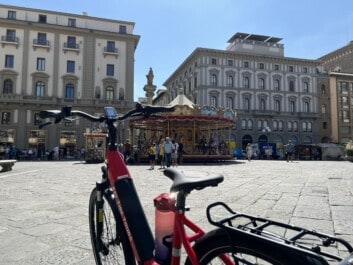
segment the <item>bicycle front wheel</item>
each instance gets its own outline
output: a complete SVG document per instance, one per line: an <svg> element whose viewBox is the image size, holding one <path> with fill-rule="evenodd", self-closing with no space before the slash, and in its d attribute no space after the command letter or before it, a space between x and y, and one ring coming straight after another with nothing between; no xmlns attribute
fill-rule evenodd
<svg viewBox="0 0 353 265"><path fill-rule="evenodd" d="M129 243L126 232L124 228L117 208L111 192L110 190L106 190L103 194L103 213L99 216L97 216L97 190L95 187L91 192L89 204L89 224L92 246L96 262L99 265L119 264L132 265L136 264L133 252ZM98 222L98 217L101 218L102 222Z"/></svg>

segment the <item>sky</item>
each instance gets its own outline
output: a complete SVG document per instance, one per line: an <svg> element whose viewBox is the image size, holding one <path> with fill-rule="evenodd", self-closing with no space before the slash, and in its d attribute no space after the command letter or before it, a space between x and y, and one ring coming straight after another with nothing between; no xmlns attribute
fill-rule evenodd
<svg viewBox="0 0 353 265"><path fill-rule="evenodd" d="M306 59L316 59L348 44L353 38L353 0L334 1L330 0L190 0L107 0L103 1L85 0L2 0L1 4L20 6L76 14L87 12L89 16L135 22L134 34L141 37L135 52L134 98L145 97L144 86L147 82L146 76L151 66L155 75L153 82L157 89L165 89L163 84L186 58L198 47L225 50L228 45L227 41L237 32L257 34L283 38L280 43L284 44L286 57L290 57Z"/></svg>

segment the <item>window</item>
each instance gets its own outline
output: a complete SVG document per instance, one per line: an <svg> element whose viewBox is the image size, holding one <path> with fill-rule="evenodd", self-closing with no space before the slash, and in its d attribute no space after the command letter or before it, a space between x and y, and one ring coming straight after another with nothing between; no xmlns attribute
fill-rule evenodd
<svg viewBox="0 0 353 265"><path fill-rule="evenodd" d="M278 122L275 120L274 119L272 126L274 131L277 131L278 129Z"/></svg>
<svg viewBox="0 0 353 265"><path fill-rule="evenodd" d="M253 124L252 120L248 120L247 123L247 128L248 130L252 130L253 128Z"/></svg>
<svg viewBox="0 0 353 265"><path fill-rule="evenodd" d="M294 82L295 81L291 80L289 82L289 91L294 92Z"/></svg>
<svg viewBox="0 0 353 265"><path fill-rule="evenodd" d="M293 128L292 123L291 121L288 121L287 126L289 132L290 132L293 130L292 126Z"/></svg>
<svg viewBox="0 0 353 265"><path fill-rule="evenodd" d="M303 132L307 132L307 123L305 122L302 123L302 128Z"/></svg>
<svg viewBox="0 0 353 265"><path fill-rule="evenodd" d="M42 23L46 23L47 19L47 16L45 15L40 14L39 17L38 22Z"/></svg>
<svg viewBox="0 0 353 265"><path fill-rule="evenodd" d="M278 123L278 127L279 131L283 131L283 121L279 121Z"/></svg>
<svg viewBox="0 0 353 265"><path fill-rule="evenodd" d="M261 99L260 102L260 110L264 111L265 109L266 111L266 106L265 99Z"/></svg>
<svg viewBox="0 0 353 265"><path fill-rule="evenodd" d="M107 41L107 52L115 52L115 42L113 41Z"/></svg>
<svg viewBox="0 0 353 265"><path fill-rule="evenodd" d="M304 82L303 85L303 91L307 93L308 91L309 93L309 86L308 82Z"/></svg>
<svg viewBox="0 0 353 265"><path fill-rule="evenodd" d="M234 63L232 59L231 61L230 58L227 62L227 65L231 67L232 67Z"/></svg>
<svg viewBox="0 0 353 265"><path fill-rule="evenodd" d="M326 94L326 90L325 85L321 85L321 93L322 95Z"/></svg>
<svg viewBox="0 0 353 265"><path fill-rule="evenodd" d="M47 37L46 33L38 33L37 38L37 44L42 45L47 45Z"/></svg>
<svg viewBox="0 0 353 265"><path fill-rule="evenodd" d="M45 71L45 58L37 58L37 70L40 71Z"/></svg>
<svg viewBox="0 0 353 265"><path fill-rule="evenodd" d="M119 25L119 33L124 34L126 34L126 26L124 25Z"/></svg>
<svg viewBox="0 0 353 265"><path fill-rule="evenodd" d="M307 67L303 67L303 73L307 73L308 72L308 68Z"/></svg>
<svg viewBox="0 0 353 265"><path fill-rule="evenodd" d="M76 19L70 18L68 18L68 26L71 27L76 27Z"/></svg>
<svg viewBox="0 0 353 265"><path fill-rule="evenodd" d="M229 75L228 74L227 81L227 86L230 87L234 87L234 80L233 76Z"/></svg>
<svg viewBox="0 0 353 265"><path fill-rule="evenodd" d="M211 77L211 85L213 86L217 86L217 75L216 74L212 74Z"/></svg>
<svg viewBox="0 0 353 265"><path fill-rule="evenodd" d="M67 46L68 48L72 48L76 49L77 47L76 41L76 37L70 36L68 36L67 41Z"/></svg>
<svg viewBox="0 0 353 265"><path fill-rule="evenodd" d="M259 87L261 90L265 90L265 79L264 78L260 78L259 81Z"/></svg>
<svg viewBox="0 0 353 265"><path fill-rule="evenodd" d="M280 102L279 100L275 100L275 110L276 112L280 112L281 111Z"/></svg>
<svg viewBox="0 0 353 265"><path fill-rule="evenodd" d="M260 69L264 69L265 68L264 63L260 63L259 66Z"/></svg>
<svg viewBox="0 0 353 265"><path fill-rule="evenodd" d="M312 123L311 122L307 122L307 130L308 132L312 132Z"/></svg>
<svg viewBox="0 0 353 265"><path fill-rule="evenodd" d="M210 99L210 105L214 107L217 107L217 97L215 96L211 96Z"/></svg>
<svg viewBox="0 0 353 265"><path fill-rule="evenodd" d="M327 122L323 122L322 125L323 130L324 129L328 129L328 123Z"/></svg>
<svg viewBox="0 0 353 265"><path fill-rule="evenodd" d="M310 102L306 102L308 101L304 102L304 112L310 112Z"/></svg>
<svg viewBox="0 0 353 265"><path fill-rule="evenodd" d="M292 66L288 66L288 71L290 72L294 72L294 67Z"/></svg>
<svg viewBox="0 0 353 265"><path fill-rule="evenodd" d="M74 85L70 83L66 85L65 92L65 98L68 99L74 99Z"/></svg>
<svg viewBox="0 0 353 265"><path fill-rule="evenodd" d="M244 118L241 122L241 128L242 130L246 130L247 123L245 119Z"/></svg>
<svg viewBox="0 0 353 265"><path fill-rule="evenodd" d="M279 71L279 65L277 64L274 65L274 70L277 71Z"/></svg>
<svg viewBox="0 0 353 265"><path fill-rule="evenodd" d="M249 62L247 61L246 60L243 64L244 68L249 68Z"/></svg>
<svg viewBox="0 0 353 265"><path fill-rule="evenodd" d="M234 107L234 101L232 97L231 96L227 96L226 101L226 107L230 109L233 109Z"/></svg>
<svg viewBox="0 0 353 265"><path fill-rule="evenodd" d="M124 100L125 96L124 97L125 91L124 93L124 88L119 88L119 98L117 99L122 100Z"/></svg>
<svg viewBox="0 0 353 265"><path fill-rule="evenodd" d="M294 101L290 101L290 111L291 113L295 113L296 109L295 111L295 102Z"/></svg>
<svg viewBox="0 0 353 265"><path fill-rule="evenodd" d="M7 18L10 19L14 19L15 21L16 17L16 11L12 11L10 10L9 9Z"/></svg>
<svg viewBox="0 0 353 265"><path fill-rule="evenodd" d="M35 95L39 97L43 97L45 92L45 86L44 82L40 81L36 83L35 94Z"/></svg>
<svg viewBox="0 0 353 265"><path fill-rule="evenodd" d="M257 126L258 131L261 131L263 126L262 127L262 122L263 121L259 120L258 119Z"/></svg>
<svg viewBox="0 0 353 265"><path fill-rule="evenodd" d="M14 56L12 55L5 55L5 68L14 68Z"/></svg>
<svg viewBox="0 0 353 265"><path fill-rule="evenodd" d="M323 114L327 114L327 109L325 104L323 104L321 108L322 115Z"/></svg>
<svg viewBox="0 0 353 265"><path fill-rule="evenodd" d="M244 88L250 88L250 84L249 77L245 76L247 77L244 77Z"/></svg>
<svg viewBox="0 0 353 265"><path fill-rule="evenodd" d="M12 94L13 88L13 84L12 80L8 79L7 78L4 82L3 90L3 94Z"/></svg>
<svg viewBox="0 0 353 265"><path fill-rule="evenodd" d="M75 61L67 61L67 73L75 73Z"/></svg>
<svg viewBox="0 0 353 265"><path fill-rule="evenodd" d="M16 31L11 29L7 29L6 36L6 41L11 42L16 42Z"/></svg>
<svg viewBox="0 0 353 265"><path fill-rule="evenodd" d="M39 113L34 113L34 125L40 125L42 122L41 117L40 119Z"/></svg>
<svg viewBox="0 0 353 265"><path fill-rule="evenodd" d="M106 99L109 100L114 100L114 88L112 87L107 87L106 90Z"/></svg>
<svg viewBox="0 0 353 265"><path fill-rule="evenodd" d="M245 98L244 105L244 110L249 111L250 109L250 100L247 98Z"/></svg>
<svg viewBox="0 0 353 265"><path fill-rule="evenodd" d="M216 65L217 63L217 59L215 58L211 58L211 63L212 65Z"/></svg>
<svg viewBox="0 0 353 265"><path fill-rule="evenodd" d="M10 122L10 112L2 112L1 119L1 123L4 124L9 124Z"/></svg>
<svg viewBox="0 0 353 265"><path fill-rule="evenodd" d="M275 80L274 81L274 88L276 91L280 91L280 81L281 80L277 79Z"/></svg>
<svg viewBox="0 0 353 265"><path fill-rule="evenodd" d="M107 64L106 75L109 76L114 76L114 65L112 64Z"/></svg>
<svg viewBox="0 0 353 265"><path fill-rule="evenodd" d="M293 131L297 132L298 130L298 123L297 122L293 122Z"/></svg>

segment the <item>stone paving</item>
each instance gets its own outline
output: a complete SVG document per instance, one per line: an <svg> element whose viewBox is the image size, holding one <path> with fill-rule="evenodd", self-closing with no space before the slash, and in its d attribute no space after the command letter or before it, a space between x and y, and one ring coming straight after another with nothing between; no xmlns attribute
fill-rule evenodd
<svg viewBox="0 0 353 265"><path fill-rule="evenodd" d="M84 164L74 161L63 162L18 162L10 172L0 173L0 264L24 264L28 265L47 264L64 264L87 265L94 264L90 241L88 225L88 204L89 194L100 174L100 164ZM342 161L296 161L289 163L282 161L263 161L257 160L249 162L244 160L217 164L180 165L178 169L185 170L223 173L226 179L217 188L209 188L191 193L186 203L192 208L188 216L207 230L213 228L207 222L205 215L205 207L210 203L220 199L238 211L275 219L328 233L336 234L353 243L353 163ZM169 191L170 182L158 168L150 171L147 165L133 165L129 167L153 232L154 216L153 198L160 193Z"/></svg>

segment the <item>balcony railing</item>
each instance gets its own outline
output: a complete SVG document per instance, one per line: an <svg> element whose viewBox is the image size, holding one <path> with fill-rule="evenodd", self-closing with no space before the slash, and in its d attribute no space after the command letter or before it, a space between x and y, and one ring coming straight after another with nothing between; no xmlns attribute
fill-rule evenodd
<svg viewBox="0 0 353 265"><path fill-rule="evenodd" d="M118 56L118 48L112 47L107 47L109 46L105 47L104 48L104 52L103 50L104 57L107 55L112 55L116 57Z"/></svg>
<svg viewBox="0 0 353 265"><path fill-rule="evenodd" d="M3 48L5 44L14 45L16 46L16 49L19 45L19 38L11 35L2 35L1 38L1 43Z"/></svg>
<svg viewBox="0 0 353 265"><path fill-rule="evenodd" d="M37 48L44 48L48 50L50 49L50 42L48 40L34 39L33 40L33 46L34 50Z"/></svg>
<svg viewBox="0 0 353 265"><path fill-rule="evenodd" d="M74 43L66 42L65 41L64 46L63 48L64 52L69 51L73 51L79 53L80 49L80 47L78 43Z"/></svg>

